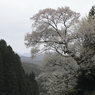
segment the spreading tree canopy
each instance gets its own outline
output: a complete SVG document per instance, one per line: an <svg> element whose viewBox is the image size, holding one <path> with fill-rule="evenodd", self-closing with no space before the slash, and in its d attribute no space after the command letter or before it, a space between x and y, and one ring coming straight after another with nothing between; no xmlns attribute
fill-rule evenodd
<svg viewBox="0 0 95 95"><path fill-rule="evenodd" d="M32 33L27 33L27 35L25 37L25 42L26 40L25 45L28 47L32 47L31 52L33 56L34 56L39 53L41 53L47 51L51 51L49 50L55 51L59 54L63 56L67 56L67 54L73 55L74 51L71 51L68 46L75 38L76 37L72 35L74 34L73 31L73 26L77 23L80 16L80 14L73 11L68 7L63 7L65 8L61 7L61 8L59 7L58 9L54 9L48 8L41 10L36 14L32 17L30 18L32 22Z"/></svg>

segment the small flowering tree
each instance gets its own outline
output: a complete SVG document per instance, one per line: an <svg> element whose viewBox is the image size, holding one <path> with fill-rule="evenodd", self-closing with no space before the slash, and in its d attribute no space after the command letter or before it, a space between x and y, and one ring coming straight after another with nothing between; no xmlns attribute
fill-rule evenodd
<svg viewBox="0 0 95 95"><path fill-rule="evenodd" d="M64 91L68 89L73 87L75 85L75 81L73 77L74 82L73 80L72 82L72 79L70 79L78 68L78 66L75 61L71 58L67 59L69 58L64 58L61 56L54 54L49 54L49 56L48 56L44 59L44 63L42 67L41 66L42 73L36 78L38 82L46 92L50 95L59 95Z"/></svg>

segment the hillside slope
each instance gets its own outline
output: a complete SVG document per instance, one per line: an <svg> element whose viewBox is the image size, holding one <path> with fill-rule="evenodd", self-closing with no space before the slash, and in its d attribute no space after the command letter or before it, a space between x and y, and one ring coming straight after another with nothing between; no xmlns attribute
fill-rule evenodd
<svg viewBox="0 0 95 95"><path fill-rule="evenodd" d="M22 66L25 71L25 73L28 73L29 74L33 71L37 77L41 72L41 70L39 68L39 64L40 66L43 60L44 56L45 55L37 56L37 57L33 59L30 57L20 55L21 63L22 61Z"/></svg>
<svg viewBox="0 0 95 95"><path fill-rule="evenodd" d="M25 71L25 73L28 73L29 74L33 71L37 77L41 72L41 70L40 70L38 65L30 63L26 63L24 62L23 61L22 66Z"/></svg>

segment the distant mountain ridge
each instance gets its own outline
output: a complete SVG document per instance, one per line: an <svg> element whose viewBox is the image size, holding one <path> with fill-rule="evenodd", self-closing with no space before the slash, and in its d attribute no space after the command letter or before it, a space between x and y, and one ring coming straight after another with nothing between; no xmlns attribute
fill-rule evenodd
<svg viewBox="0 0 95 95"><path fill-rule="evenodd" d="M15 52L20 56L31 57L31 54L29 53L21 53Z"/></svg>
<svg viewBox="0 0 95 95"><path fill-rule="evenodd" d="M21 54L22 56L31 57L31 54L29 53L25 53Z"/></svg>
<svg viewBox="0 0 95 95"><path fill-rule="evenodd" d="M38 56L33 59L30 57L25 56L21 55L20 54L21 61L27 63L31 63L39 65L42 63L44 56L45 55L42 55Z"/></svg>

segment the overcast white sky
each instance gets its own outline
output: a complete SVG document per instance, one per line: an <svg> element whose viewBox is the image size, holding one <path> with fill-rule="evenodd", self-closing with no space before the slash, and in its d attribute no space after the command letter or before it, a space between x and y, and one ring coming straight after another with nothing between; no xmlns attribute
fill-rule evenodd
<svg viewBox="0 0 95 95"><path fill-rule="evenodd" d="M89 11L94 4L95 6L95 0L0 0L0 39L4 39L7 43L9 45L11 45L14 51L22 54L23 53L28 53L30 52L30 48L26 48L24 44L24 36L25 36L27 32L31 32L32 31L31 27L31 23L30 18L31 17L39 11L40 9L51 8L57 9L58 7L62 7L69 6L71 10L78 12L83 16L85 16Z"/></svg>

